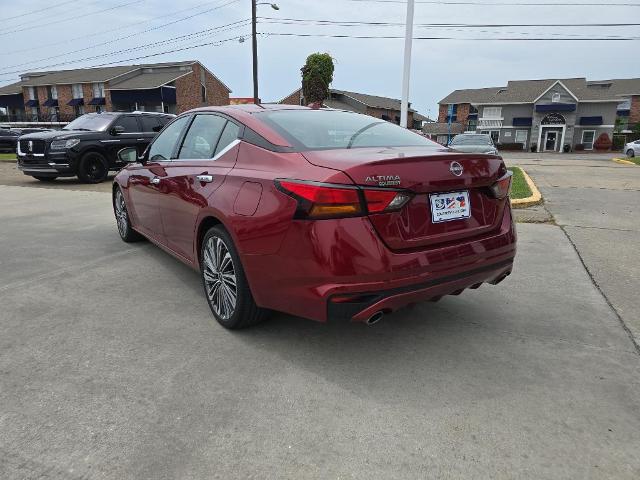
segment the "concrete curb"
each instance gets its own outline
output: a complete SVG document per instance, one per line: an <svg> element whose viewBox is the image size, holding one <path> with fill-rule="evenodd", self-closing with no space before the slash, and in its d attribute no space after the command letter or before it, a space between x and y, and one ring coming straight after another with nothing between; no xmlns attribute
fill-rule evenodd
<svg viewBox="0 0 640 480"><path fill-rule="evenodd" d="M519 167L522 172L526 182L532 192L531 196L520 199L512 199L511 204L512 208L524 208L542 203L543 199L541 194L532 180L523 168Z"/></svg>
<svg viewBox="0 0 640 480"><path fill-rule="evenodd" d="M617 158L612 158L611 160L617 163L631 165L637 166L638 165L633 162L625 159Z"/></svg>

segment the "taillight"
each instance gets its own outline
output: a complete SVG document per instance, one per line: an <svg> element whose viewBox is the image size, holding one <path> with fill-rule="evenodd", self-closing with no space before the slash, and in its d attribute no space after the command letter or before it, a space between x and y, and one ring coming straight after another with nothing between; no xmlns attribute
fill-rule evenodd
<svg viewBox="0 0 640 480"><path fill-rule="evenodd" d="M512 172L507 170L507 172L499 179L490 188L492 194L495 198L502 199L508 196L510 192L512 177Z"/></svg>
<svg viewBox="0 0 640 480"><path fill-rule="evenodd" d="M410 195L404 192L399 191L387 190L363 189L368 211L371 213L378 213L388 211L396 210L402 207L409 199Z"/></svg>
<svg viewBox="0 0 640 480"><path fill-rule="evenodd" d="M403 191L386 189L368 189L354 186L295 180L275 180L276 185L279 190L297 200L298 207L294 218L321 219L360 216L370 213L386 213L400 209L411 197L409 193Z"/></svg>

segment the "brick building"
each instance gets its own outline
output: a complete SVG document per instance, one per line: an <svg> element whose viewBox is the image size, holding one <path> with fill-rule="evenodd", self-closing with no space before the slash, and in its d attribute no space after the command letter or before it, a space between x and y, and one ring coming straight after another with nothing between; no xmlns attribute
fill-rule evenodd
<svg viewBox="0 0 640 480"><path fill-rule="evenodd" d="M355 112L365 114L399 124L400 118L401 100L392 98L377 96L342 90L330 89L329 97L322 104L327 107ZM278 102L282 104L299 105L305 105L309 103L304 100L301 87ZM419 114L409 106L407 124L414 129L421 129L423 122L428 121L427 118Z"/></svg>
<svg viewBox="0 0 640 480"><path fill-rule="evenodd" d="M448 124L451 109L451 122L463 125L464 131L490 134L497 144L519 144L524 150L533 149L540 151L561 151L576 148L590 150L594 148L594 141L604 134L611 139L614 133L626 134L640 124L640 78L590 81L584 78L563 79L553 79L510 81L502 87L456 90L440 101L438 123L442 125ZM429 124L428 129L439 128Z"/></svg>
<svg viewBox="0 0 640 480"><path fill-rule="evenodd" d="M10 121L68 121L84 113L106 111L132 111L136 110L172 113L180 113L190 109L207 105L228 105L231 90L219 79L198 61L179 62L80 69L57 71L31 72L22 74L20 81L0 88L0 119Z"/></svg>

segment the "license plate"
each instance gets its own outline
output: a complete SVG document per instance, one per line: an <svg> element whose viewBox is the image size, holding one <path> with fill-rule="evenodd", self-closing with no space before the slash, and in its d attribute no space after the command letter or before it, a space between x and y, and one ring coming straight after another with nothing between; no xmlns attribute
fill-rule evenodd
<svg viewBox="0 0 640 480"><path fill-rule="evenodd" d="M470 203L468 191L453 192L438 194L434 194L430 195L430 201L432 222L436 223L461 219L465 219L470 217Z"/></svg>

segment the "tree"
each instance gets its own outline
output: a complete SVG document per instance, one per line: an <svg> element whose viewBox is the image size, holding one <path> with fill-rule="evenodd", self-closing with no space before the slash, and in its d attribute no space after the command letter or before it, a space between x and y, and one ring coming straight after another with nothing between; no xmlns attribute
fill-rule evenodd
<svg viewBox="0 0 640 480"><path fill-rule="evenodd" d="M303 96L308 104L321 104L329 95L329 86L333 80L334 66L333 58L327 53L313 53L307 57L305 65L301 68Z"/></svg>

